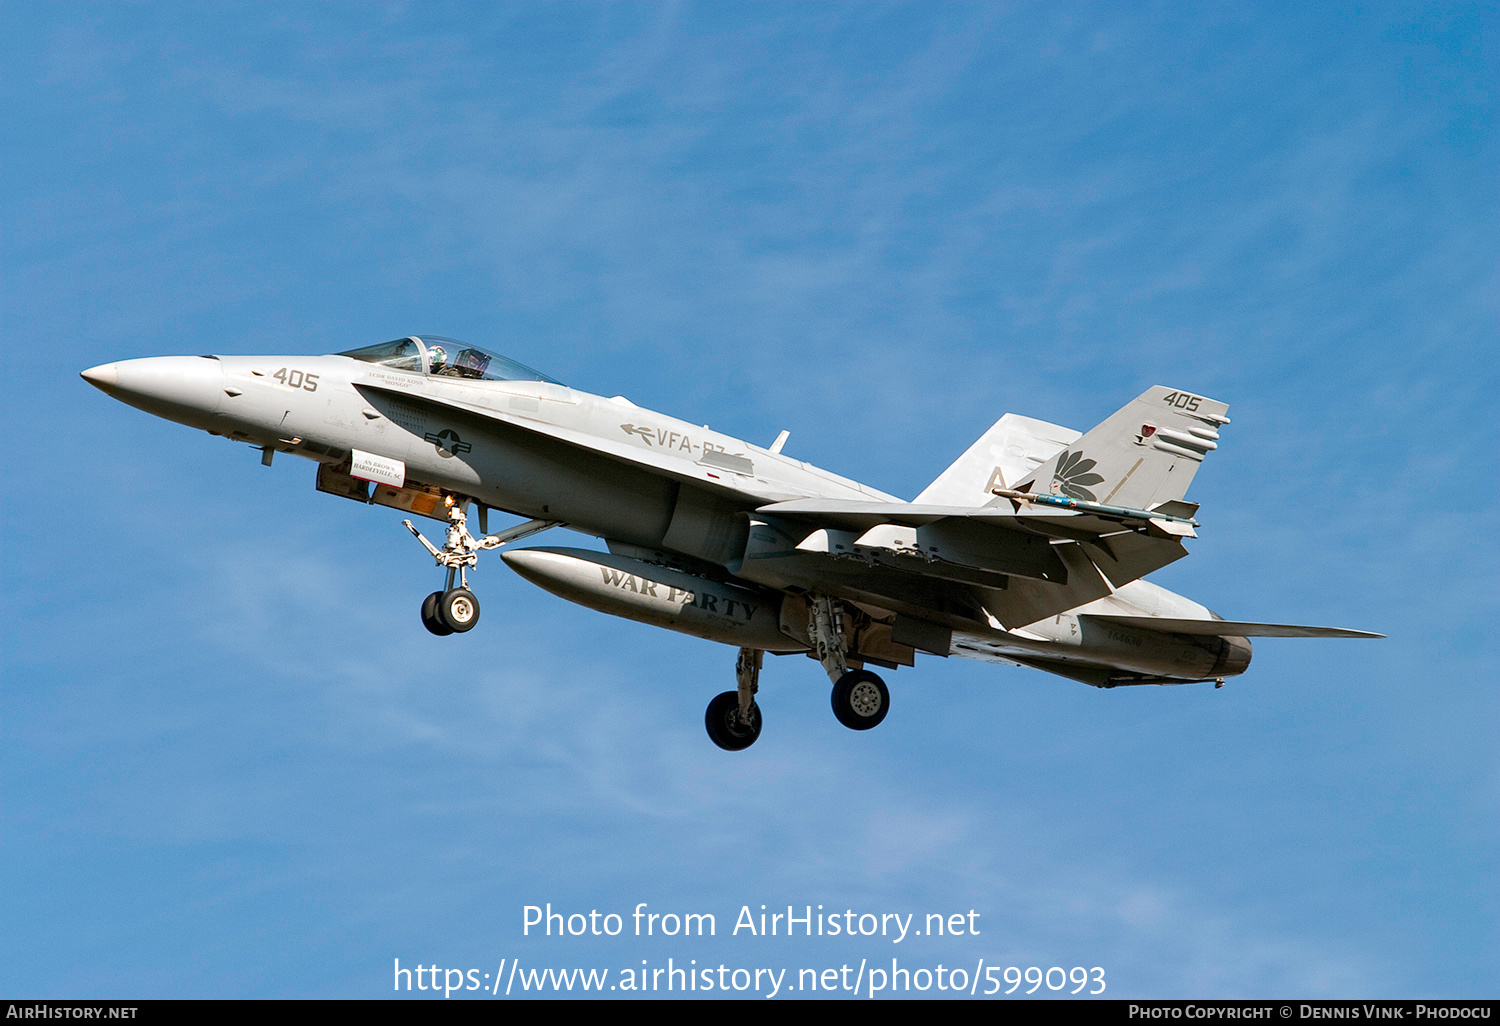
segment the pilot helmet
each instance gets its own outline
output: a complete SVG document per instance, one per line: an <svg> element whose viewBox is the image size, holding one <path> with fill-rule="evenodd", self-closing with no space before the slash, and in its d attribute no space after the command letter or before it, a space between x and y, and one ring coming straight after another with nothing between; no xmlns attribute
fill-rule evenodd
<svg viewBox="0 0 1500 1026"><path fill-rule="evenodd" d="M446 362L447 357L444 348L440 346L431 346L429 350L430 369L435 372L443 368Z"/></svg>

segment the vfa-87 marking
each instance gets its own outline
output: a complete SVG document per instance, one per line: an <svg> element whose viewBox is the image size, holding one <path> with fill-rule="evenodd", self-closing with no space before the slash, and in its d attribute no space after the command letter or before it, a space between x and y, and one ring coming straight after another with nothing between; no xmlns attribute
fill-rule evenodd
<svg viewBox="0 0 1500 1026"><path fill-rule="evenodd" d="M621 424L620 429L627 435L637 437L653 447L672 449L678 449L689 452L698 451L709 451L726 452L723 447L708 441L697 442L690 436L675 429L631 424Z"/></svg>
<svg viewBox="0 0 1500 1026"><path fill-rule="evenodd" d="M1145 576L1183 556L1199 525L1185 491L1229 420L1223 402L1155 386L1086 433L1007 413L910 503L781 455L785 431L768 449L580 390L477 346L432 336L413 336L324 357L172 357L128 360L84 370L84 379L131 406L258 447L267 466L278 451L316 461L318 490L439 520L447 526L441 547L402 521L445 572L445 585L422 601L422 623L436 635L467 632L478 622L479 604L466 579L479 554L560 525L605 541L607 551L544 547L506 550L501 556L520 576L581 605L737 647L736 687L713 698L704 717L711 740L726 750L746 749L759 735L758 681L764 653L809 655L829 674L836 718L860 731L881 723L891 705L888 687L869 667L913 666L918 652L1037 668L1100 687L1223 681L1249 667L1252 637L1380 637L1361 631L1221 619L1204 606L1147 582ZM528 519L490 535L486 515L493 508ZM477 510L480 536L469 533L469 510Z"/></svg>

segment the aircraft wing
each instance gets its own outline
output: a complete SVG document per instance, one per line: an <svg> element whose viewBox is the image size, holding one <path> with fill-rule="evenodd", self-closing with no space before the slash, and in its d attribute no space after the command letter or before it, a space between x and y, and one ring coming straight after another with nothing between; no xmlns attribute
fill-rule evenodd
<svg viewBox="0 0 1500 1026"><path fill-rule="evenodd" d="M756 478L729 471L723 466L680 458L667 451L648 450L583 431L495 409L488 406L447 396L440 397L362 382L355 385L358 390L397 402L464 414L477 419L541 435L617 461L642 467L649 471L732 495L752 506L801 496Z"/></svg>
<svg viewBox="0 0 1500 1026"><path fill-rule="evenodd" d="M1094 618L1128 626L1175 634L1230 637L1306 637L1329 638L1384 638L1382 634L1348 629L1312 626L1217 620L1160 618L1143 616L1123 616L1108 614L1085 614Z"/></svg>

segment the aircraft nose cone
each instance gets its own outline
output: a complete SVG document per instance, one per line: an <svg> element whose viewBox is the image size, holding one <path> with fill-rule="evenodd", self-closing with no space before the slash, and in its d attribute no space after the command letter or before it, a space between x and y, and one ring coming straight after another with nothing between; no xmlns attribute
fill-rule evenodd
<svg viewBox="0 0 1500 1026"><path fill-rule="evenodd" d="M202 357L156 357L129 360L97 366L81 372L83 378L114 398L150 413L193 426L207 426L217 413L222 398L223 376L219 360Z"/></svg>
<svg viewBox="0 0 1500 1026"><path fill-rule="evenodd" d="M118 376L116 363L110 363L83 370L80 376L97 387L104 389L116 384Z"/></svg>

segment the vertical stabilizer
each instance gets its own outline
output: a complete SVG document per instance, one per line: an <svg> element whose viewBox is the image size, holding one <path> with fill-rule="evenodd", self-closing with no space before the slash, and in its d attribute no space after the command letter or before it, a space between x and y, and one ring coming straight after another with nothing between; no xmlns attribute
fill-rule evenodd
<svg viewBox="0 0 1500 1026"><path fill-rule="evenodd" d="M979 507L995 499L991 489L997 486L1012 487L1080 436L1077 431L1031 418L1006 413L913 501L918 504Z"/></svg>
<svg viewBox="0 0 1500 1026"><path fill-rule="evenodd" d="M1219 427L1229 423L1226 404L1196 394L1156 385L1052 457L1012 487L1022 491L1059 494L1074 499L1137 509L1154 509L1166 502L1182 500L1200 463L1217 445Z"/></svg>

